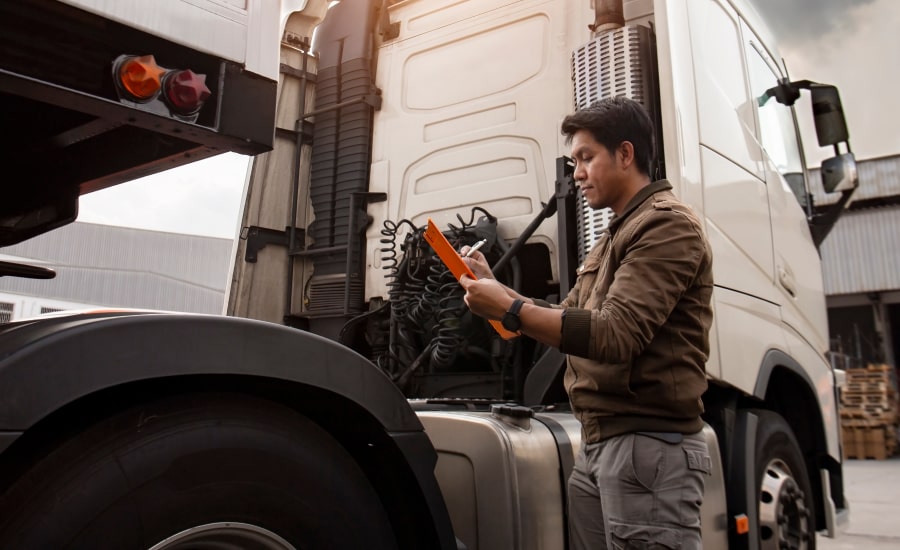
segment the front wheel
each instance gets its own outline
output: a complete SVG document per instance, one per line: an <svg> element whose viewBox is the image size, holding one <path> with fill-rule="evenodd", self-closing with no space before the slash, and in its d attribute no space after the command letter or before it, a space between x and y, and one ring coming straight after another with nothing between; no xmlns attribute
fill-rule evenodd
<svg viewBox="0 0 900 550"><path fill-rule="evenodd" d="M14 482L0 498L0 548L96 549L101 548L172 550L192 548L300 549L305 548L397 548L390 522L380 500L360 468L339 443L317 425L287 407L259 399L229 394L207 394L176 397L136 407L103 421L61 445Z"/></svg>
<svg viewBox="0 0 900 550"><path fill-rule="evenodd" d="M756 440L756 486L758 490L759 536L761 550L815 550L815 515L812 508L814 499L806 466L798 444L789 425L780 415L770 411L753 411L759 418Z"/></svg>

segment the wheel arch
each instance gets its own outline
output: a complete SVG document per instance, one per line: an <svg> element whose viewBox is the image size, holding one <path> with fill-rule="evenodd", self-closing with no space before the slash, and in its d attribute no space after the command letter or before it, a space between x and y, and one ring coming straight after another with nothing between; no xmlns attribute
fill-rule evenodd
<svg viewBox="0 0 900 550"><path fill-rule="evenodd" d="M759 427L756 409L769 410L783 417L790 428L803 455L813 493L816 525L826 526L822 481L818 471L824 467L830 472L832 496L842 502L841 490L842 484L839 464L829 456L822 414L812 381L799 362L783 351L771 349L763 356L752 395L724 383L711 383L704 397L706 409L704 419L714 427L720 441L727 474L729 522L733 521L732 514L747 514L751 527L751 534L737 537L732 526L730 530L732 545L736 548L750 548L757 544L755 531L758 527L757 511L750 503L755 503L756 488L752 486L755 475L753 464L745 458L755 452L755 439Z"/></svg>
<svg viewBox="0 0 900 550"><path fill-rule="evenodd" d="M299 383L323 389L357 403L372 414L388 432L415 432L423 429L402 393L376 366L350 349L313 334L269 323L240 318L200 315L144 313L140 314L82 315L26 324L4 334L0 340L0 386L5 388L6 398L0 402L0 430L24 430L63 405L100 390L139 381L190 375L247 375Z"/></svg>
<svg viewBox="0 0 900 550"><path fill-rule="evenodd" d="M781 415L793 429L801 448L807 456L827 453L827 444L822 413L815 392L815 386L804 369L792 358L783 352L771 349L766 355L761 366L754 394L765 403L767 408Z"/></svg>
<svg viewBox="0 0 900 550"><path fill-rule="evenodd" d="M797 361L782 351L770 350L765 356L761 365L754 394L764 402L763 407L781 415L790 427L804 456L814 495L816 523L821 526L826 525L822 481L818 473L821 468L827 469L832 477L839 471L838 464L829 457L827 440L824 427L824 420L813 382L807 373ZM833 486L841 485L833 482Z"/></svg>
<svg viewBox="0 0 900 550"><path fill-rule="evenodd" d="M374 365L352 351L329 340L281 326L242 319L208 316L148 314L77 318L22 328L18 338L29 342L0 360L0 384L15 394L0 404L0 428L22 437L6 439L8 446L2 456L4 479L27 465L27 461L98 419L140 402L178 393L231 392L252 395L287 405L323 427L356 459L383 500L402 546L409 547L455 547L450 520L433 472L437 456L420 423L402 393Z"/></svg>

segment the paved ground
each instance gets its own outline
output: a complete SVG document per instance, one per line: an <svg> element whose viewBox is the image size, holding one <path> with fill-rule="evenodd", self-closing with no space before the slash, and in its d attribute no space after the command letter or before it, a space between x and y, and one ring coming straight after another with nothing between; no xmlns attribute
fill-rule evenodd
<svg viewBox="0 0 900 550"><path fill-rule="evenodd" d="M847 460L844 464L845 489L850 505L850 521L838 538L830 539L819 536L817 541L819 550L897 550L900 546L900 456L885 460Z"/></svg>

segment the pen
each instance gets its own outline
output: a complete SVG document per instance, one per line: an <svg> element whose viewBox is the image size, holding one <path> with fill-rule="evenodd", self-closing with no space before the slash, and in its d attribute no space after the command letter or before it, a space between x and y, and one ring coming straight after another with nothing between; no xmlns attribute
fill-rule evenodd
<svg viewBox="0 0 900 550"><path fill-rule="evenodd" d="M468 251L465 256L465 257L469 257L487 243L487 239L482 239L473 245Z"/></svg>

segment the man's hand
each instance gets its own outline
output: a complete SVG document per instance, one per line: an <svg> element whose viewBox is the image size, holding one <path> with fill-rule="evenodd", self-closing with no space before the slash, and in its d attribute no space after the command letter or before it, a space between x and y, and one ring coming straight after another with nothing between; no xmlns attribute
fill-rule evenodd
<svg viewBox="0 0 900 550"><path fill-rule="evenodd" d="M475 280L465 274L460 280L460 284L466 291L464 301L472 312L487 319L500 319L509 308L514 299L509 289L494 279L482 278Z"/></svg>
<svg viewBox="0 0 900 550"><path fill-rule="evenodd" d="M521 299L526 303L520 313L523 323L521 332L538 341L554 347L560 347L562 322L562 310L542 307L535 307L532 299L524 297L494 279L482 278L475 280L464 274L459 281L465 292L464 301L471 311L477 315L490 320L499 320L509 309L515 299ZM522 314L527 309L527 318Z"/></svg>
<svg viewBox="0 0 900 550"><path fill-rule="evenodd" d="M460 250L460 254L463 258L463 260L477 277L479 279L495 279L494 275L485 257L480 251L476 251L470 256L466 256L471 248L467 245L462 247Z"/></svg>

